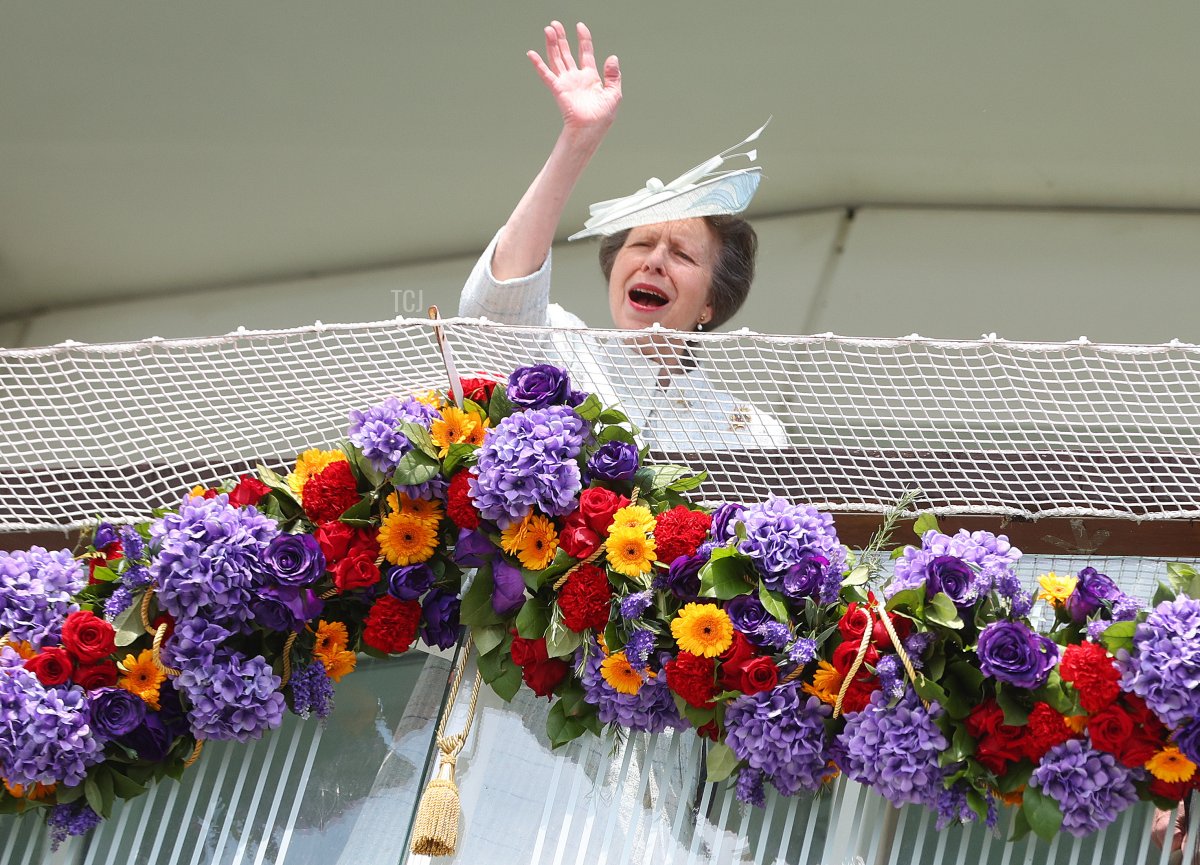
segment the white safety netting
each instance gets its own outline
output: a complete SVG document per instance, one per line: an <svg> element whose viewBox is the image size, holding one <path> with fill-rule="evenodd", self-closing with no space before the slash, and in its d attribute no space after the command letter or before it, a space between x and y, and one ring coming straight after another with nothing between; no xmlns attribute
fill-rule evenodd
<svg viewBox="0 0 1200 865"><path fill-rule="evenodd" d="M1018 343L995 339L967 342L730 334L675 335L521 327L450 318L439 323L462 375L504 376L516 365L551 361L569 368L578 388L596 391L606 403L619 403L644 433L655 458L707 468L713 479L699 490L705 500L759 498L773 492L839 511L880 512L914 486L924 493L917 507L944 515L998 514L1021 518L1068 516L1180 519L1200 517L1200 347L1176 343L1154 346ZM68 529L105 517L115 521L145 518L151 508L176 502L182 491L251 470L259 463L282 468L308 447L333 444L346 433L348 411L448 383L432 321L406 321L235 333L215 338L90 345L76 343L0 352L0 530Z"/></svg>

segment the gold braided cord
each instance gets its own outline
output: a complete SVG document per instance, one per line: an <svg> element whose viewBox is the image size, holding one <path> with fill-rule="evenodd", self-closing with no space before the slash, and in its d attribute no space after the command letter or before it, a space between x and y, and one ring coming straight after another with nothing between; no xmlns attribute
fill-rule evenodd
<svg viewBox="0 0 1200 865"><path fill-rule="evenodd" d="M204 740L197 739L195 746L191 755L184 761L184 768L189 768L197 761L201 754L204 744Z"/></svg>
<svg viewBox="0 0 1200 865"><path fill-rule="evenodd" d="M280 688L286 686L290 680L292 671L291 666L291 652L297 638L297 633L293 631L288 636L285 642L283 650L283 664Z"/></svg>
<svg viewBox="0 0 1200 865"><path fill-rule="evenodd" d="M140 607L141 619L145 631L152 636L156 633L156 629L151 625L149 618L149 609L152 598L154 594L154 584L147 585Z"/></svg>
<svg viewBox="0 0 1200 865"><path fill-rule="evenodd" d="M855 677L863 664L869 645L872 633L873 622L870 608L864 605L863 609L867 616L867 623L863 633L857 653L849 671L842 681L833 709L833 718L839 718L843 701Z"/></svg>
<svg viewBox="0 0 1200 865"><path fill-rule="evenodd" d="M180 670L166 666L161 659L161 647L166 635L169 626L164 621L158 628L155 633L152 648L152 658L157 668L166 675L173 678L180 676Z"/></svg>
<svg viewBox="0 0 1200 865"><path fill-rule="evenodd" d="M885 609L879 605L882 623L910 680L915 686L918 680L916 671L905 649L901 640L895 630ZM928 711L931 703L918 693L920 700ZM879 601L874 601L877 605Z"/></svg>
<svg viewBox="0 0 1200 865"><path fill-rule="evenodd" d="M786 684L791 682L800 677L803 673L805 669L805 665L802 664L797 666L782 679L781 684Z"/></svg>
<svg viewBox="0 0 1200 865"><path fill-rule="evenodd" d="M319 599L323 600L327 600L334 597L339 594L339 590L335 587L328 590L320 595Z"/></svg>

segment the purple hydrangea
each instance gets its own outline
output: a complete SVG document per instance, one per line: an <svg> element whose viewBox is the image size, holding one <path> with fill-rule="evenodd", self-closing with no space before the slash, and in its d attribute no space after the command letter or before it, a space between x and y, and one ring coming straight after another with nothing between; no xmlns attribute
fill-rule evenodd
<svg viewBox="0 0 1200 865"><path fill-rule="evenodd" d="M136 589L144 587L151 583L153 579L149 568L144 565L138 564L130 567L122 574L121 579L122 584L131 589Z"/></svg>
<svg viewBox="0 0 1200 865"><path fill-rule="evenodd" d="M562 516L575 509L581 486L581 474L577 460L589 427L572 409L560 405L546 408L517 413L505 418L495 427L488 430L478 453L476 472L469 480L471 495L482 516L504 528L522 519L534 508L549 516Z"/></svg>
<svg viewBox="0 0 1200 865"><path fill-rule="evenodd" d="M736 782L736 796L739 801L760 808L765 807L765 775L762 770L746 767L743 767L738 774Z"/></svg>
<svg viewBox="0 0 1200 865"><path fill-rule="evenodd" d="M48 551L44 547L35 546L26 551L0 552L0 633L16 641L28 641L36 648L46 645L56 645L59 640L62 622L68 614L79 609L70 598L87 584L84 569L68 550Z"/></svg>
<svg viewBox="0 0 1200 865"><path fill-rule="evenodd" d="M190 705L187 717L196 738L222 741L235 740L244 743L280 726L285 700L279 690L281 681L261 655L249 658L225 649L217 649L208 663L201 665L182 665L174 684Z"/></svg>
<svg viewBox="0 0 1200 865"><path fill-rule="evenodd" d="M995 679L1024 689L1035 689L1044 684L1058 660L1060 649L1054 641L1035 632L1021 622L1009 621L991 622L980 634L976 651L982 673Z"/></svg>
<svg viewBox="0 0 1200 865"><path fill-rule="evenodd" d="M589 460L588 467L591 476L603 480L612 482L632 480L638 468L638 450L633 444L617 440L613 440L603 444Z"/></svg>
<svg viewBox="0 0 1200 865"><path fill-rule="evenodd" d="M1200 716L1200 602L1185 595L1179 595L1175 599L1161 602L1137 628L1134 635L1132 655L1123 651L1118 654L1118 665L1122 671L1121 688L1143 698L1147 705L1168 727L1178 727L1190 718Z"/></svg>
<svg viewBox="0 0 1200 865"><path fill-rule="evenodd" d="M458 640L460 625L459 619L460 611L460 601L456 594L440 589L434 588L427 594L422 604L420 632L421 639L428 645L446 649L454 645Z"/></svg>
<svg viewBox="0 0 1200 865"><path fill-rule="evenodd" d="M794 505L782 498L772 496L765 502L747 507L741 518L748 536L738 544L738 549L754 561L768 589L783 592L784 579L793 567L803 562L806 554L814 554L826 559L825 577L820 594L822 602L835 601L846 559L846 550L838 541L832 517L806 505Z"/></svg>
<svg viewBox="0 0 1200 865"><path fill-rule="evenodd" d="M161 547L150 569L158 588L157 603L178 620L202 616L214 622L241 624L252 619L251 603L257 589L265 585L264 560L268 547L278 534L277 523L251 506L240 508L229 505L227 494L221 494L211 499L185 496L179 514L169 514L152 523L150 532Z"/></svg>
<svg viewBox="0 0 1200 865"><path fill-rule="evenodd" d="M200 669L212 662L218 647L232 635L231 631L215 623L199 619L188 619L177 622L174 632L164 646L163 657L167 664L174 667Z"/></svg>
<svg viewBox="0 0 1200 865"><path fill-rule="evenodd" d="M949 746L936 722L943 712L935 702L927 710L911 688L894 707L888 708L889 697L881 691L875 691L864 711L849 716L844 729L838 738L836 752L839 765L849 778L872 787L896 806L910 803L934 806L943 788L943 770L939 763L940 756Z"/></svg>
<svg viewBox="0 0 1200 865"><path fill-rule="evenodd" d="M967 532L964 528L951 537L932 528L923 535L920 549L906 546L902 556L895 560L893 578L884 592L890 597L901 590L924 587L929 576L930 565L939 557L948 556L961 560L975 572L975 580L971 587L959 593L965 604L967 597L981 598L993 590L1003 597L1012 599L1022 588L1014 569L1022 554L1020 550L1012 546L1005 535L997 535L985 531Z"/></svg>
<svg viewBox="0 0 1200 865"><path fill-rule="evenodd" d="M685 729L690 725L679 713L672 694L662 676L648 679L635 695L619 693L603 679L600 671L603 655L595 642L592 641L576 653L576 668L581 670L580 681L583 686L585 702L597 706L600 722L607 724L613 723L631 730L658 733L668 728Z"/></svg>
<svg viewBox="0 0 1200 865"><path fill-rule="evenodd" d="M88 767L103 760L104 745L100 737L93 735L91 708L86 692L77 685L44 687L34 674L13 662L16 653L6 647L0 653L4 660L0 670L0 775L10 783L28 786L37 783L76 786L83 783Z"/></svg>
<svg viewBox="0 0 1200 865"><path fill-rule="evenodd" d="M644 590L624 596L619 603L619 609L621 617L628 620L639 619L650 606L653 598L651 590Z"/></svg>
<svg viewBox="0 0 1200 865"><path fill-rule="evenodd" d="M316 662L294 671L289 683L292 695L292 710L302 718L307 719L311 713L323 720L328 717L333 708L334 687L322 663Z"/></svg>
<svg viewBox="0 0 1200 865"><path fill-rule="evenodd" d="M349 414L350 426L347 434L351 442L360 448L363 454L377 471L386 474L393 472L403 456L412 448L411 442L400 430L400 425L405 422L417 424L428 430L439 415L435 408L410 397L402 401L392 397L379 404L364 411L352 410Z"/></svg>
<svg viewBox="0 0 1200 865"><path fill-rule="evenodd" d="M645 672L647 667L650 655L654 648L655 640L654 633L647 629L635 629L629 636L624 648L625 655L632 669L640 673Z"/></svg>
<svg viewBox="0 0 1200 865"><path fill-rule="evenodd" d="M55 852L68 836L75 837L84 835L100 824L102 818L81 798L75 802L54 805L46 819L50 832L51 850Z"/></svg>
<svg viewBox="0 0 1200 865"><path fill-rule="evenodd" d="M1141 775L1140 770L1131 770L1119 764L1113 755L1095 750L1079 739L1071 739L1050 749L1032 774L1030 784L1057 802L1063 814L1062 828L1076 837L1087 836L1113 823L1122 812L1138 800L1134 782Z"/></svg>
<svg viewBox="0 0 1200 865"><path fill-rule="evenodd" d="M831 708L815 697L805 697L799 681L794 681L763 692L739 697L728 706L725 717L726 742L740 760L745 760L750 768L761 770L783 795L790 796L804 790L815 791L822 783L828 772L829 755L826 743L825 719L831 715Z"/></svg>

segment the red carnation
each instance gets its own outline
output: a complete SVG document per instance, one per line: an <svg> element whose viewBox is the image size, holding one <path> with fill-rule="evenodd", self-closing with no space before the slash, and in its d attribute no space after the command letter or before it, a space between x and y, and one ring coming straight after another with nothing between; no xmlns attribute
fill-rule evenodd
<svg viewBox="0 0 1200 865"><path fill-rule="evenodd" d="M361 497L357 489L357 482L347 460L338 460L328 464L325 468L309 477L303 487L301 497L304 510L311 520L318 523L336 520L351 507L359 502Z"/></svg>
<svg viewBox="0 0 1200 865"><path fill-rule="evenodd" d="M712 521L710 514L691 510L681 504L657 516L654 536L658 560L668 564L681 556L692 556L707 537Z"/></svg>
<svg viewBox="0 0 1200 865"><path fill-rule="evenodd" d="M115 632L111 624L97 617L91 611L76 611L67 616L62 629L62 644L79 663L92 663L111 654L116 650L115 639Z"/></svg>
<svg viewBox="0 0 1200 865"><path fill-rule="evenodd" d="M1063 715L1044 702L1037 702L1029 715L1024 742L1025 755L1036 765L1050 748L1067 741L1075 735L1067 724Z"/></svg>
<svg viewBox="0 0 1200 865"><path fill-rule="evenodd" d="M1063 680L1072 683L1079 693L1081 705L1088 713L1096 713L1113 703L1119 694L1119 673L1105 649L1097 644L1086 642L1068 646L1063 654L1060 666L1060 673Z"/></svg>
<svg viewBox="0 0 1200 865"><path fill-rule="evenodd" d="M715 704L712 699L716 692L714 677L715 664L712 659L681 651L678 656L664 665L667 684L671 691L678 694L691 706L703 709L713 708Z"/></svg>
<svg viewBox="0 0 1200 865"><path fill-rule="evenodd" d="M599 487L593 487L583 491L580 496L579 511L590 528L603 538L607 537L616 511L630 504L630 500L607 489Z"/></svg>
<svg viewBox="0 0 1200 865"><path fill-rule="evenodd" d="M564 624L573 631L579 632L589 628L603 630L609 621L612 593L605 571L593 564L583 564L567 579L558 597L558 603L562 611Z"/></svg>
<svg viewBox="0 0 1200 865"><path fill-rule="evenodd" d="M480 514L471 501L469 490L469 471L462 470L456 473L452 478L448 487L446 513L454 523L461 529L473 530L479 527L480 521Z"/></svg>
<svg viewBox="0 0 1200 865"><path fill-rule="evenodd" d="M52 687L64 684L71 678L74 666L71 656L62 648L53 647L42 649L40 653L24 662L24 667L34 673L42 684L47 687Z"/></svg>
<svg viewBox="0 0 1200 865"><path fill-rule="evenodd" d="M415 640L421 615L421 607L417 601L402 601L390 595L383 595L375 602L367 616L362 639L366 644L378 650L391 654L403 653L409 649Z"/></svg>
<svg viewBox="0 0 1200 865"><path fill-rule="evenodd" d="M715 718L702 726L696 729L696 735L702 738L707 738L714 742L719 741L721 729Z"/></svg>
<svg viewBox="0 0 1200 865"><path fill-rule="evenodd" d="M599 547L604 539L592 529L581 511L576 511L563 519L563 527L559 534L559 545L568 555L578 559L585 559L591 556Z"/></svg>
<svg viewBox="0 0 1200 865"><path fill-rule="evenodd" d="M116 686L118 678L118 670L115 662L110 659L104 659L96 663L79 666L74 675L75 682L86 690L93 690L99 688Z"/></svg>
<svg viewBox="0 0 1200 865"><path fill-rule="evenodd" d="M350 554L335 564L332 569L335 584L339 592L368 587L377 583L380 578L380 570L376 562L376 555L368 550L351 550Z"/></svg>
<svg viewBox="0 0 1200 865"><path fill-rule="evenodd" d="M488 406L497 382L486 378L478 377L461 379L461 383L464 397L473 401L484 407Z"/></svg>
<svg viewBox="0 0 1200 865"><path fill-rule="evenodd" d="M1148 787L1151 794L1175 801L1181 801L1195 785L1193 780L1177 782L1169 782L1153 777Z"/></svg>
<svg viewBox="0 0 1200 865"><path fill-rule="evenodd" d="M239 482L229 494L229 504L236 507L255 505L269 492L271 488L256 478L248 474L244 474L239 477Z"/></svg>

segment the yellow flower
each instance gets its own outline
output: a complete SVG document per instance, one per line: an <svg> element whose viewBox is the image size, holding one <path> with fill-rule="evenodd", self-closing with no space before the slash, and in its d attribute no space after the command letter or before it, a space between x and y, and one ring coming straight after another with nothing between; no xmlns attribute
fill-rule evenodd
<svg viewBox="0 0 1200 865"><path fill-rule="evenodd" d="M131 654L127 655L119 666L123 673L117 685L143 699L153 710L160 710L159 698L160 686L167 677L154 662L152 650L142 650L136 658Z"/></svg>
<svg viewBox="0 0 1200 865"><path fill-rule="evenodd" d="M1073 576L1060 576L1052 572L1039 576L1039 583L1042 589L1038 596L1040 600L1045 600L1057 609L1063 607L1074 590L1079 578Z"/></svg>
<svg viewBox="0 0 1200 865"><path fill-rule="evenodd" d="M290 489L300 498L305 484L311 476L319 473L331 463L348 459L345 453L339 450L323 451L315 447L304 452L298 457L294 471L286 477Z"/></svg>
<svg viewBox="0 0 1200 865"><path fill-rule="evenodd" d="M482 430L490 421L474 412L469 412L450 406L441 411L442 418L432 423L430 433L433 443L439 447L439 456L444 457L448 454L450 444L469 442L482 441Z"/></svg>
<svg viewBox="0 0 1200 865"><path fill-rule="evenodd" d="M428 405L434 408L440 409L445 404L437 392L433 390L424 391L426 392L413 394L413 398L418 402Z"/></svg>
<svg viewBox="0 0 1200 865"><path fill-rule="evenodd" d="M1076 733L1082 733L1085 729L1087 725L1088 719L1087 715L1064 716L1064 721L1071 730Z"/></svg>
<svg viewBox="0 0 1200 865"><path fill-rule="evenodd" d="M681 650L700 656L715 657L730 647L733 639L733 627L729 616L720 608L712 604L690 603L682 608L677 616L671 623L671 630Z"/></svg>
<svg viewBox="0 0 1200 865"><path fill-rule="evenodd" d="M842 675L828 661L820 660L811 684L806 683L802 685L802 689L807 693L830 705L834 705L843 680Z"/></svg>
<svg viewBox="0 0 1200 865"><path fill-rule="evenodd" d="M428 522L408 513L397 511L389 514L384 518L378 533L378 540L382 553L390 563L400 565L408 565L426 562L433 554L437 541L437 529Z"/></svg>
<svg viewBox="0 0 1200 865"><path fill-rule="evenodd" d="M1191 780L1198 767L1175 746L1171 745L1156 753L1145 765L1154 777L1168 783L1185 782Z"/></svg>
<svg viewBox="0 0 1200 865"><path fill-rule="evenodd" d="M511 554L516 554L522 565L531 570L541 570L547 567L553 560L558 548L558 541L555 527L552 521L545 517L531 512L523 521L512 524L501 533L502 549Z"/></svg>
<svg viewBox="0 0 1200 865"><path fill-rule="evenodd" d="M615 511L613 521L609 529L610 533L626 529L640 532L644 534L652 532L656 525L655 519L647 507L639 505L630 505Z"/></svg>
<svg viewBox="0 0 1200 865"><path fill-rule="evenodd" d="M322 663L325 668L327 676L335 682L339 682L341 678L354 670L356 665L357 657L356 653L345 650L339 650L326 653L314 652L314 657Z"/></svg>
<svg viewBox="0 0 1200 865"><path fill-rule="evenodd" d="M387 504L390 511L407 513L437 527L443 517L442 508L442 503L438 500L414 498L403 492L393 492L387 498Z"/></svg>
<svg viewBox="0 0 1200 865"><path fill-rule="evenodd" d="M37 781L31 789L26 788L24 785L11 783L5 779L0 778L9 794L16 798L26 798L31 801L37 801L48 797L56 791L56 785L52 784L47 785Z"/></svg>
<svg viewBox="0 0 1200 865"><path fill-rule="evenodd" d="M17 641L10 639L0 643L0 646L7 646L11 648L23 659L28 660L36 656L37 652L28 641Z"/></svg>
<svg viewBox="0 0 1200 865"><path fill-rule="evenodd" d="M329 654L346 650L348 643L348 632L345 624L338 621L328 622L324 620L319 620L315 638L314 653L320 655Z"/></svg>
<svg viewBox="0 0 1200 865"><path fill-rule="evenodd" d="M632 695L637 694L643 683L641 675L631 667L624 652L617 652L605 658L601 664L601 675L617 692Z"/></svg>
<svg viewBox="0 0 1200 865"><path fill-rule="evenodd" d="M655 542L640 531L626 528L614 530L609 536L605 544L606 556L609 566L614 570L626 576L636 578L650 571L656 556Z"/></svg>

